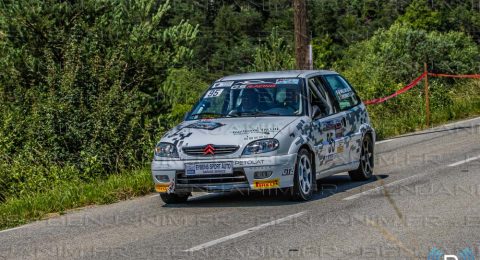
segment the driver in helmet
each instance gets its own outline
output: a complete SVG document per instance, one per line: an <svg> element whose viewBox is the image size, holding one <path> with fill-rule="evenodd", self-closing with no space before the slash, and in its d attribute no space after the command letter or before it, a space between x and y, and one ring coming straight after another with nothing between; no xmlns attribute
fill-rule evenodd
<svg viewBox="0 0 480 260"><path fill-rule="evenodd" d="M259 106L258 108L259 102L259 96L255 89L244 89L240 95L241 103L237 108L237 112L258 112L259 110Z"/></svg>

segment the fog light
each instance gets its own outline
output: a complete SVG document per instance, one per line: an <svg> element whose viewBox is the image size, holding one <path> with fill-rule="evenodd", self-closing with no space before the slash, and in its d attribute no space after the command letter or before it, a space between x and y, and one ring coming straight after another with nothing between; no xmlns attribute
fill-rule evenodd
<svg viewBox="0 0 480 260"><path fill-rule="evenodd" d="M162 182L169 182L169 176L167 175L155 175L155 179L156 177L157 181Z"/></svg>
<svg viewBox="0 0 480 260"><path fill-rule="evenodd" d="M263 179L267 178L271 176L273 172L271 171L256 171L258 172L254 172L254 178L257 179Z"/></svg>

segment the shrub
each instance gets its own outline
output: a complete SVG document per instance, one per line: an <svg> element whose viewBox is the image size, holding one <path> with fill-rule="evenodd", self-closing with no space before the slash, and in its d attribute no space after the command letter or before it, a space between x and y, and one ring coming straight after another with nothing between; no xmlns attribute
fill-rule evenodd
<svg viewBox="0 0 480 260"><path fill-rule="evenodd" d="M370 39L351 46L346 52L342 60L336 63L337 70L343 73L357 89L360 95L364 100L386 96L401 88L423 73L423 63L427 62L429 71L456 74L463 74L474 73L478 67L480 59L478 47L470 37L460 32L429 32L396 23L388 29L381 29ZM379 132L380 137L388 136L414 130L424 125L424 103L423 88L418 86L408 92L383 104L369 106L369 111ZM458 101L452 91L460 92L466 84L465 80L438 79L430 78L430 91L431 105L433 113L449 109L455 105L453 101Z"/></svg>

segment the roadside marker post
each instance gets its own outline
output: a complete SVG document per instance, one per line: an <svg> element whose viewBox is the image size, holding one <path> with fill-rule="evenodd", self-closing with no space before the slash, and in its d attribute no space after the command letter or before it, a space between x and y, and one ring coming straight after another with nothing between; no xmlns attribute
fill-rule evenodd
<svg viewBox="0 0 480 260"><path fill-rule="evenodd" d="M426 127L429 128L430 126L430 113L429 94L429 87L428 76L427 63L424 63L425 85L424 83L425 93L425 94L426 118Z"/></svg>

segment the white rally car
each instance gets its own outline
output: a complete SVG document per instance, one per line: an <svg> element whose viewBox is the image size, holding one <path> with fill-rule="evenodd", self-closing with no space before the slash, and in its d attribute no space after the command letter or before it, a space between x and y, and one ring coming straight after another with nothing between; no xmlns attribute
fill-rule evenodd
<svg viewBox="0 0 480 260"><path fill-rule="evenodd" d="M221 192L237 190L257 190L285 188L293 198L300 200L309 200L316 187L316 180L336 173L348 171L353 180L365 180L371 178L373 172L375 132L371 125L365 106L347 81L338 73L330 71L284 71L280 72L253 73L230 76L217 80L205 93L182 123L165 134L156 146L152 166L152 174L156 189L165 203L176 203L185 202L193 191Z"/></svg>

